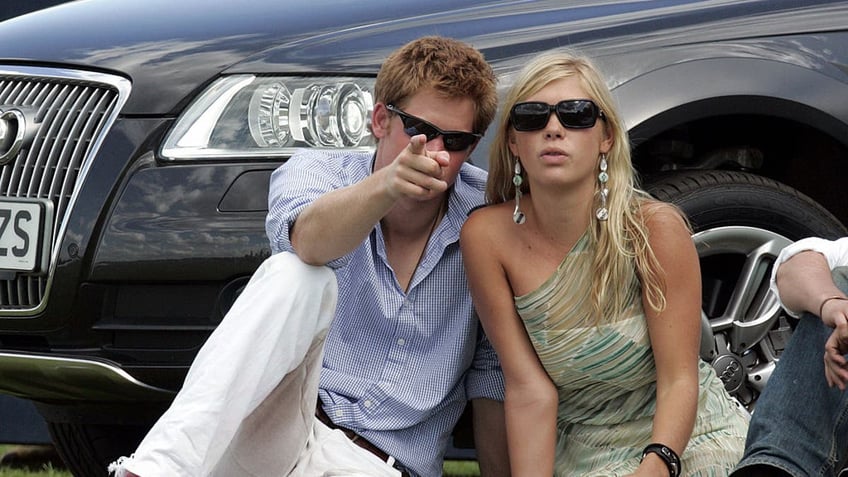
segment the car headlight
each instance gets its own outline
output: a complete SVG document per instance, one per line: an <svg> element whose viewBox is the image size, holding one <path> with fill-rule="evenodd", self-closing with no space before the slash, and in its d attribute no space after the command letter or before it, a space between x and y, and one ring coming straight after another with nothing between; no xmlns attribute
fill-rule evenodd
<svg viewBox="0 0 848 477"><path fill-rule="evenodd" d="M173 160L194 159L229 159L235 157L288 157L295 149L305 147L363 149L373 148L374 141L370 131L370 117L373 107L373 78L315 77L274 77L247 75L236 75L221 78L208 87L179 118L164 142L161 153L164 158Z"/></svg>

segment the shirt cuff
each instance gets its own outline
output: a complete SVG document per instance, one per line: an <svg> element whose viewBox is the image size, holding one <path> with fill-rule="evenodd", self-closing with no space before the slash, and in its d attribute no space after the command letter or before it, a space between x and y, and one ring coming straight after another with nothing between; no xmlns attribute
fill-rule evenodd
<svg viewBox="0 0 848 477"><path fill-rule="evenodd" d="M471 370L467 376L466 387L467 396L469 400L484 398L500 401L504 401L504 386L503 375L499 367L498 369L478 370Z"/></svg>

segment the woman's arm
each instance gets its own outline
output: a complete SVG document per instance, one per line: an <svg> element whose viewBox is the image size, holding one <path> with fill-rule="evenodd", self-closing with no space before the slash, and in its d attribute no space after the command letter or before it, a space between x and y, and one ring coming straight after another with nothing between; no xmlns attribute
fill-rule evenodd
<svg viewBox="0 0 848 477"><path fill-rule="evenodd" d="M646 222L649 233L649 242L657 259L659 267L658 272L665 287L666 308L660 312L651 307L643 290L643 300L649 334L657 370L657 401L651 440L665 445L681 456L690 438L696 415L699 392L698 365L698 353L700 337L701 285L699 259L689 232L682 217L670 206L661 203L649 206ZM668 471L663 461L655 454L648 454L635 475L667 475Z"/></svg>
<svg viewBox="0 0 848 477"><path fill-rule="evenodd" d="M487 210L480 210L471 215L463 228L461 236L461 246L469 285L477 312L487 336L497 353L503 370L505 382L505 398L504 407L510 463L513 477L528 476L534 477L553 474L558 396L555 387L539 361L515 308L513 294L503 267L499 259L498 246L491 237L497 237L487 219Z"/></svg>

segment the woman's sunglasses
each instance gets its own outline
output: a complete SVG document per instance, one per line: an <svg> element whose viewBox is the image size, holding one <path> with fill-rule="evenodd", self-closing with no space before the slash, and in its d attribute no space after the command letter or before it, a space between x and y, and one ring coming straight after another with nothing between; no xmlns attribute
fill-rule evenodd
<svg viewBox="0 0 848 477"><path fill-rule="evenodd" d="M482 134L458 131L444 131L432 124L422 119L405 112L391 104L387 104L386 108L400 117L404 128L404 132L411 137L417 135L421 134L425 135L428 142L442 135L445 149L449 151L464 151L477 142L482 136Z"/></svg>
<svg viewBox="0 0 848 477"><path fill-rule="evenodd" d="M516 131L533 131L545 128L549 121L550 114L554 112L562 125L567 128L580 129L593 128L598 118L605 119L604 113L593 101L586 99L562 100L554 105L538 101L517 103L513 107L510 114L510 122Z"/></svg>

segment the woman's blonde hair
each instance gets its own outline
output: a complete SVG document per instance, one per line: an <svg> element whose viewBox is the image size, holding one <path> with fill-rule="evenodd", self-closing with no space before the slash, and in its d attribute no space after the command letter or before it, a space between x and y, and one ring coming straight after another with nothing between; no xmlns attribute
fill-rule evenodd
<svg viewBox="0 0 848 477"><path fill-rule="evenodd" d="M605 120L599 120L613 141L607 157L609 177L607 207L609 211L609 220L601 221L596 218L594 207L591 212L589 232L590 248L594 250L593 267L597 272L592 278L592 302L599 321L604 316L614 316L627 306L628 287L627 277L632 276L634 264L650 306L658 311L665 308L665 285L658 262L649 244L644 204L652 198L639 188L632 163L628 136L609 90L595 65L586 57L560 50L539 55L522 69L504 98L501 114L496 125L496 135L491 148L488 180L486 194L488 202L493 204L511 201L516 194L512 176L516 159L511 154L509 147L511 127L509 114L513 106L538 92L553 81L569 77L577 77L586 92L605 114ZM524 193L530 193L528 180L524 180L521 186ZM595 195L599 198L600 186L596 182Z"/></svg>

